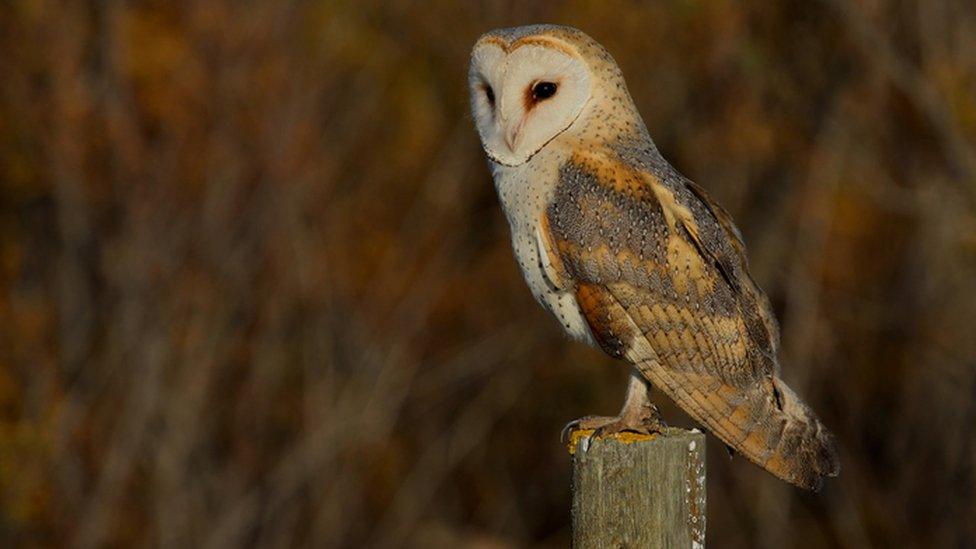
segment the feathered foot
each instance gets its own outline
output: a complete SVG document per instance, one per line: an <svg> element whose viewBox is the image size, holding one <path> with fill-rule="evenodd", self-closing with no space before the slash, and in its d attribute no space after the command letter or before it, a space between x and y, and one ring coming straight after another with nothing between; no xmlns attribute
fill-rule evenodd
<svg viewBox="0 0 976 549"><path fill-rule="evenodd" d="M631 375L626 399L623 408L618 416L587 416L570 422L562 429L561 440L568 441L573 431L580 430L594 430L592 437L603 437L626 431L642 434L660 433L667 427L655 405L650 402L649 397L650 387L639 372L634 371Z"/></svg>

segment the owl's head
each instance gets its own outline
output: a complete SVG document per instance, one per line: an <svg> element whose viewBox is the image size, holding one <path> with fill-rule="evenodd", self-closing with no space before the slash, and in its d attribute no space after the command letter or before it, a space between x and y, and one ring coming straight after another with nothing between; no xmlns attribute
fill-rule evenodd
<svg viewBox="0 0 976 549"><path fill-rule="evenodd" d="M606 51L580 30L547 24L489 31L479 39L472 52L469 79L472 111L484 150L493 161L506 166L517 166L526 162L557 137L582 124L581 116L596 93L619 91L620 85L604 86L607 80L622 79L616 64ZM630 100L625 88L622 93Z"/></svg>

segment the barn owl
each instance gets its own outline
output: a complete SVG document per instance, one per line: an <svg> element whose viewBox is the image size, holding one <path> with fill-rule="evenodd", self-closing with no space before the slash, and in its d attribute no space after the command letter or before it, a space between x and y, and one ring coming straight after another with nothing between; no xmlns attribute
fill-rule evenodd
<svg viewBox="0 0 976 549"><path fill-rule="evenodd" d="M810 408L781 380L778 360L779 330L767 297L750 276L743 239L728 213L714 202L704 189L678 173L658 152L632 100L616 62L602 46L576 28L538 25L491 31L481 37L473 49L468 75L472 114L510 230L516 259L536 300L559 320L566 333L632 365L624 406L617 417L587 416L568 425L572 429L594 429L597 437L625 430L647 433L661 430L661 418L648 396L652 386L662 390L685 411L730 447L780 478L806 489L819 489L825 477L838 475L839 465L834 439Z"/></svg>

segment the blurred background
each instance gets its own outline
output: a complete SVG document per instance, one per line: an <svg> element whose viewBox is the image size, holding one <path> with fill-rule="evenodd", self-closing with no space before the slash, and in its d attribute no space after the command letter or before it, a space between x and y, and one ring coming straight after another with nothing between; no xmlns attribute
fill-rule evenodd
<svg viewBox="0 0 976 549"><path fill-rule="evenodd" d="M746 237L754 276L769 294L782 324L785 379L809 401L840 439L843 473L816 495L793 489L709 440L707 541L714 547L964 547L976 538L976 3L965 0L832 0L741 3L730 0L570 2L301 2L208 0L140 3L15 0L0 3L0 536L4 546L319 547L563 547L569 542L569 457L558 436L564 423L581 415L617 412L628 369L599 352L570 341L532 299L513 260L505 223L468 113L465 80L470 47L486 29L536 22L571 23L611 50L659 147L678 169L707 188L734 216ZM672 425L695 426L662 396L662 410Z"/></svg>

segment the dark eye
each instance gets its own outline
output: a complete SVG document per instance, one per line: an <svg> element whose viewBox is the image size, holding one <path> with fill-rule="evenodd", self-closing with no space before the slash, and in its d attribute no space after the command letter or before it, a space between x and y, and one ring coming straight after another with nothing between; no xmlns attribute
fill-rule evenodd
<svg viewBox="0 0 976 549"><path fill-rule="evenodd" d="M557 84L552 82L540 82L535 84L532 90L533 98L536 100L543 100L552 97L557 91Z"/></svg>
<svg viewBox="0 0 976 549"><path fill-rule="evenodd" d="M488 102L493 106L495 102L495 96L493 90L490 85L485 85L484 89Z"/></svg>

